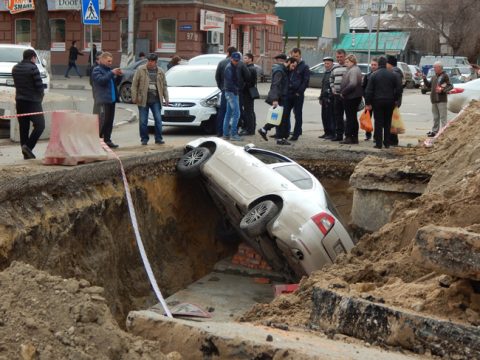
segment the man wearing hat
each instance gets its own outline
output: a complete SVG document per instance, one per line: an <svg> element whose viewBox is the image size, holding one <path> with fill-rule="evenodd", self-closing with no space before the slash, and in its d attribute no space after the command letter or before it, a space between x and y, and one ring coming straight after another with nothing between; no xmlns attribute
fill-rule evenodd
<svg viewBox="0 0 480 360"><path fill-rule="evenodd" d="M397 61L396 57L391 55L387 55L387 64L386 66L387 70L391 71L398 77L401 84L403 83L403 73L397 66ZM390 138L387 140L388 139L383 140L390 145L394 146L398 146L399 142L398 135L396 134L390 134ZM399 109L401 107L402 101L403 87L400 88L400 92L396 105Z"/></svg>
<svg viewBox="0 0 480 360"><path fill-rule="evenodd" d="M322 59L325 66L325 72L322 80L322 84L321 93L319 98L319 102L321 106L321 114L324 134L318 137L328 140L332 140L335 136L335 121L333 109L333 96L330 85L330 79L331 73L334 63L334 59L331 57L326 57Z"/></svg>

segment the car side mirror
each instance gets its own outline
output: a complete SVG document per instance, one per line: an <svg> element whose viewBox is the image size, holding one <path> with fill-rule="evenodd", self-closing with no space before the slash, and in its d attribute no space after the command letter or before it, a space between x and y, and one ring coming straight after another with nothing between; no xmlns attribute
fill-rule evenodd
<svg viewBox="0 0 480 360"><path fill-rule="evenodd" d="M41 62L43 66L43 67L47 67L47 63L45 59L42 59Z"/></svg>
<svg viewBox="0 0 480 360"><path fill-rule="evenodd" d="M244 145L244 149L247 153L250 149L255 148L255 145L253 143L249 143L249 144Z"/></svg>

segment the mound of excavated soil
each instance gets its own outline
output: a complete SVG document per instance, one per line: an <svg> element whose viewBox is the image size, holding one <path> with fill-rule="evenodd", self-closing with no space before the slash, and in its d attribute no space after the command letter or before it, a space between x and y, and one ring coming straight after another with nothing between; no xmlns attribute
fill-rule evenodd
<svg viewBox="0 0 480 360"><path fill-rule="evenodd" d="M424 194L413 200L396 203L390 222L374 233L363 236L352 253L338 259L335 265L315 273L302 281L299 290L294 294L279 297L270 304L261 304L254 307L242 320L284 322L293 325L306 325L311 311L311 293L314 286L333 289L340 293L368 299L422 314L467 324L480 325L480 294L473 291L480 286L469 280L449 279L425 269L411 256L415 234L419 228L429 224L451 227L462 227L474 232L480 232L480 103L474 103L463 112L440 137L433 147L403 150L401 159L379 161L382 167L389 166L393 170L404 166L413 167L415 171L433 175ZM363 160L369 162L368 167L372 169L372 158Z"/></svg>
<svg viewBox="0 0 480 360"><path fill-rule="evenodd" d="M10 267L0 273L0 359L46 360L57 359L123 359L127 360L144 359L182 359L178 353L162 354L158 342L137 338L121 330L113 319L103 296L103 288L91 285L85 280L63 279L38 270L31 266L20 262L13 262Z"/></svg>

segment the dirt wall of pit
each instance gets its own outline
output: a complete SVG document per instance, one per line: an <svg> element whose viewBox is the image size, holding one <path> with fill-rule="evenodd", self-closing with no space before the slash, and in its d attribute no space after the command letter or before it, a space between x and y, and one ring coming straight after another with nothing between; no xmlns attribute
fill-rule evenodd
<svg viewBox="0 0 480 360"><path fill-rule="evenodd" d="M43 168L32 174L28 169L17 168L8 181L3 181L0 196L0 269L4 269L14 260L22 261L55 275L87 279L91 283L105 288L105 295L113 313L122 325L129 310L152 305L155 301L139 254L130 220L118 163L114 160L71 168ZM215 227L219 216L209 198L198 181L183 182L175 177L175 163L180 153L169 152L124 160L142 238L158 282L166 297L208 273L216 262L234 251L232 246L216 240Z"/></svg>

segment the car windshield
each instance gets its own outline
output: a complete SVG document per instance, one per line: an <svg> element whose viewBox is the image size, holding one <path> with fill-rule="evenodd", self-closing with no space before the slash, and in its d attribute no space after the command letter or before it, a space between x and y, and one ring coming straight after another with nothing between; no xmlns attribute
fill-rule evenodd
<svg viewBox="0 0 480 360"><path fill-rule="evenodd" d="M0 47L0 62L8 62L17 63L23 60L23 52L27 49L23 48L14 48ZM41 63L40 62L37 56L37 63Z"/></svg>
<svg viewBox="0 0 480 360"><path fill-rule="evenodd" d="M469 74L473 73L472 69L469 67L459 67L460 72L463 74Z"/></svg>
<svg viewBox="0 0 480 360"><path fill-rule="evenodd" d="M296 164L280 166L274 168L275 171L284 177L299 188L303 190L307 190L313 188L313 181L309 175L306 171Z"/></svg>
<svg viewBox="0 0 480 360"><path fill-rule="evenodd" d="M204 69L192 68L186 65L180 65L176 66L167 72L166 76L167 82L169 87L217 87L215 76L216 68Z"/></svg>

